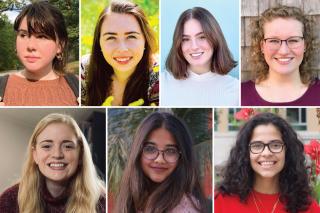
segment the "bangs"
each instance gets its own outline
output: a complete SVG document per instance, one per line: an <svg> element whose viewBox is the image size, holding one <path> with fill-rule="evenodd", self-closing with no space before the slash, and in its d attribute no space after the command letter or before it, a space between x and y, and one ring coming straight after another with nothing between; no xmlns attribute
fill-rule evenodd
<svg viewBox="0 0 320 213"><path fill-rule="evenodd" d="M46 17L42 17L38 15L40 14L28 14L26 15L27 25L28 29L27 30L29 34L43 34L47 36L49 38L55 41L56 41L56 34L54 30L54 26L50 23Z"/></svg>

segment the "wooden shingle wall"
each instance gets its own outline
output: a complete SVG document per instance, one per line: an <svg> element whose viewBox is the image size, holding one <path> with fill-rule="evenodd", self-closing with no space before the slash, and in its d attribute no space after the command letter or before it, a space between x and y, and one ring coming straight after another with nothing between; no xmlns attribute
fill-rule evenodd
<svg viewBox="0 0 320 213"><path fill-rule="evenodd" d="M250 71L255 68L250 62L250 56L251 34L251 23L258 18L259 14L260 14L268 8L273 7L280 5L294 6L302 9L304 13L311 17L315 21L314 30L318 42L319 44L320 38L320 0L241 0L241 77L242 81L250 80ZM319 77L320 69L320 49L318 46L316 53L313 57L312 62L312 69L317 71Z"/></svg>

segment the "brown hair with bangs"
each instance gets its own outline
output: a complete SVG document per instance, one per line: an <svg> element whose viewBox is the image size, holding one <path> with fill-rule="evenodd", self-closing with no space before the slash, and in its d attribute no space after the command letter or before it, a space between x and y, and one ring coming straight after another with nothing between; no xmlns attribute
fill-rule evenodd
<svg viewBox="0 0 320 213"><path fill-rule="evenodd" d="M58 72L63 74L67 58L67 50L68 36L64 18L61 12L56 8L46 1L39 1L25 6L21 12L17 17L14 24L14 30L18 33L21 22L25 17L26 19L28 28L27 30L29 35L36 34L43 34L49 39L56 41L58 40L59 44L61 47L62 51L61 53L62 59L58 60L57 55L53 60L52 65L54 70Z"/></svg>
<svg viewBox="0 0 320 213"><path fill-rule="evenodd" d="M184 24L191 19L195 19L199 21L203 29L205 35L213 49L213 54L211 62L211 71L219 74L224 75L231 71L237 64L232 55L228 47L225 39L221 29L218 23L212 14L207 10L201 7L194 7L183 12L180 16L176 25L173 38L173 43L166 61L166 69L173 74L176 79L184 79L188 77L187 66L188 68L188 63L184 57L181 48L183 33Z"/></svg>

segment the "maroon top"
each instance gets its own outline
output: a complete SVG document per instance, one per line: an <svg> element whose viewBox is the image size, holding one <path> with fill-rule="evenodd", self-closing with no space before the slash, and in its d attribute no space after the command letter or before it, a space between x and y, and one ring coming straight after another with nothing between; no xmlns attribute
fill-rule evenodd
<svg viewBox="0 0 320 213"><path fill-rule="evenodd" d="M299 98L293 101L289 102L269 102L263 99L258 93L255 87L255 83L252 81L248 81L241 84L241 105L244 106L320 106L320 83L319 79L316 79L314 83L310 85L306 92Z"/></svg>
<svg viewBox="0 0 320 213"><path fill-rule="evenodd" d="M66 204L68 200L69 195L67 192L55 198L51 196L51 195L47 189L47 187L43 187L42 191L41 192L41 198L43 199L43 203L45 206L45 212L48 213L64 213L65 211ZM0 212L11 213L19 213L18 199L18 195L19 185L17 184L9 188L4 192L1 194L0 199ZM99 202L97 206L97 213L104 213L106 212L105 207L106 209L106 198L102 196L101 196L99 200Z"/></svg>

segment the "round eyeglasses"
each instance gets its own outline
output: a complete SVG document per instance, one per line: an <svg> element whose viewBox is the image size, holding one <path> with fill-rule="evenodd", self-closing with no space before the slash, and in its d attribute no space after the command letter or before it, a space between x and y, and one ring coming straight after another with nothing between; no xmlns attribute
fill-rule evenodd
<svg viewBox="0 0 320 213"><path fill-rule="evenodd" d="M147 146L144 146L142 151L143 157L144 157L149 160L154 160L158 157L161 152L164 159L166 161L169 163L176 163L180 156L180 153L177 148L173 147L167 148L164 150L160 150L154 146L150 145L145 145Z"/></svg>
<svg viewBox="0 0 320 213"><path fill-rule="evenodd" d="M249 149L251 153L255 154L259 154L263 152L265 148L265 147L269 147L268 148L271 153L278 153L282 152L283 148L286 145L282 142L280 141L273 141L271 142L266 144L261 142L253 142L249 144Z"/></svg>
<svg viewBox="0 0 320 213"><path fill-rule="evenodd" d="M288 47L288 48L293 49L299 48L303 45L304 37L296 36L283 40L276 38L265 38L264 41L267 48L273 50L277 50L281 48L282 42L285 42Z"/></svg>

